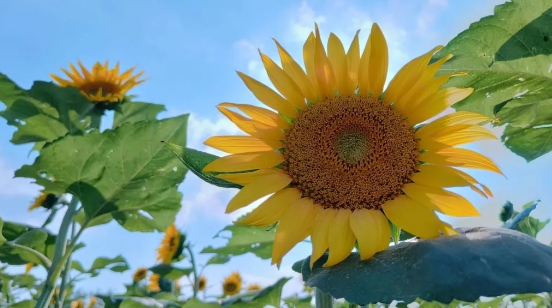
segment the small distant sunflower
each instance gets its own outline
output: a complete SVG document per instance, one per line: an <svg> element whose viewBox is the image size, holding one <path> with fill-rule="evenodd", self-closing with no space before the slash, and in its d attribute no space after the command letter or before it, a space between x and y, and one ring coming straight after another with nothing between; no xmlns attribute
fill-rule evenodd
<svg viewBox="0 0 552 308"><path fill-rule="evenodd" d="M262 288L262 286L258 284L250 284L247 289L249 291L254 291L261 290Z"/></svg>
<svg viewBox="0 0 552 308"><path fill-rule="evenodd" d="M71 302L71 308L83 308L84 306L83 300L81 299L77 299L79 300L75 300Z"/></svg>
<svg viewBox="0 0 552 308"><path fill-rule="evenodd" d="M133 280L134 282L138 282L142 280L147 276L148 270L147 268L141 267L136 270L133 275Z"/></svg>
<svg viewBox="0 0 552 308"><path fill-rule="evenodd" d="M95 296L91 296L89 299L87 308L92 308L96 306L97 302L97 298Z"/></svg>
<svg viewBox="0 0 552 308"><path fill-rule="evenodd" d="M337 264L348 257L357 241L361 259L365 260L388 247L390 240L389 220L409 233L424 238L458 234L451 226L438 218L435 211L452 216L479 216L478 211L467 199L444 188L466 185L485 197L493 196L489 189L456 167L473 168L502 173L490 159L474 151L456 146L484 139L497 139L492 133L478 124L492 120L475 112L460 111L429 121L473 92L472 88L442 87L452 75L434 76L442 64L453 56L449 55L431 64L430 59L440 46L406 64L393 78L384 93L388 67L388 49L382 30L374 23L363 53L359 46L358 31L347 53L337 35L330 34L326 52L317 25L304 44L303 53L306 71L276 42L282 63L282 68L261 52L261 58L270 80L279 93L241 72L237 73L257 99L277 112L251 105L227 103L218 104L218 109L248 135L244 136L214 136L205 141L207 145L230 154L213 161L203 171L224 173L217 177L244 186L227 205L226 212L230 213L266 196L272 195L239 224L265 226L278 223L272 255L272 264L280 265L283 257L299 242L310 235L313 246L311 263L330 250L325 267ZM237 108L247 116L234 112L229 108Z"/></svg>
<svg viewBox="0 0 552 308"><path fill-rule="evenodd" d="M32 211L35 209L42 207L46 209L51 209L57 202L59 197L57 195L41 192L39 196L35 198L35 199L34 203L29 206L28 211Z"/></svg>
<svg viewBox="0 0 552 308"><path fill-rule="evenodd" d="M29 274L32 268L34 268L36 265L33 263L27 263L26 266L25 270L25 274Z"/></svg>
<svg viewBox="0 0 552 308"><path fill-rule="evenodd" d="M174 224L166 229L164 238L161 244L161 246L157 249L158 255L156 260L161 261L162 264L170 264L178 250L180 245L181 235Z"/></svg>
<svg viewBox="0 0 552 308"><path fill-rule="evenodd" d="M149 281L147 288L150 291L158 292L160 291L160 287L159 283L160 279L160 275L158 274L154 274L150 276Z"/></svg>
<svg viewBox="0 0 552 308"><path fill-rule="evenodd" d="M223 294L226 296L231 296L237 294L241 291L242 285L242 280L240 275L239 272L235 272L233 273L227 277L225 279L222 286L223 288Z"/></svg>
<svg viewBox="0 0 552 308"><path fill-rule="evenodd" d="M206 289L206 283L207 285L206 277L203 275L202 274L199 278L199 282L198 291L202 291Z"/></svg>
<svg viewBox="0 0 552 308"><path fill-rule="evenodd" d="M144 73L143 71L133 76L134 67L120 74L118 62L115 67L110 69L107 60L103 65L97 61L92 68L91 72L85 68L79 60L78 63L83 74L81 74L72 63L69 64L71 72L62 68L61 69L71 80L63 79L54 74L50 74L51 78L55 80L61 87L66 87L71 86L79 89L84 96L90 101L94 103L113 103L122 101L129 90L147 80L148 79L138 80Z"/></svg>

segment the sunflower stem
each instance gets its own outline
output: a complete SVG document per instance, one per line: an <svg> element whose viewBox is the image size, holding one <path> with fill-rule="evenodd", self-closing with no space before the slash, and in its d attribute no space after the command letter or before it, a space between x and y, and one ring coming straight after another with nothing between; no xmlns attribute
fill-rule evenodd
<svg viewBox="0 0 552 308"><path fill-rule="evenodd" d="M194 254L191 248L188 243L188 245L185 245L185 247L188 252L190 256L190 260L193 270L194 279L193 284L193 298L197 298L197 296L199 288L199 280L197 268L197 263L196 265Z"/></svg>
<svg viewBox="0 0 552 308"><path fill-rule="evenodd" d="M62 274L62 279L60 287L59 299L57 303L59 308L63 308L63 304L65 299L65 290L69 284L68 281L70 280L71 262L71 254L70 253L65 263L65 265ZM73 240L75 236L76 232L76 222L72 220L71 227L71 240Z"/></svg>
<svg viewBox="0 0 552 308"><path fill-rule="evenodd" d="M318 288L316 288L315 295L315 300L316 308L332 308L333 306L333 299L331 295L323 292Z"/></svg>
<svg viewBox="0 0 552 308"><path fill-rule="evenodd" d="M55 290L57 280L61 273L64 263L68 260L73 248L73 242L71 248L66 251L67 235L70 227L73 221L73 217L75 213L79 200L73 195L71 201L63 218L56 240L54 254L52 264L48 270L48 273L43 286L41 294L37 301L35 308L46 308L48 307Z"/></svg>

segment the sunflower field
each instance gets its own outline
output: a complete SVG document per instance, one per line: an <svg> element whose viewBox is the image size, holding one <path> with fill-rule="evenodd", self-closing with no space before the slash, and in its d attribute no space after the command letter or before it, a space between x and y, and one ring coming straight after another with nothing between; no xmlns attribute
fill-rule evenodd
<svg viewBox="0 0 552 308"><path fill-rule="evenodd" d="M226 135L205 126L210 136L200 141L211 150L205 151L189 146L191 114L158 115L167 108L162 104L141 101L132 92L158 76L108 61L89 64L78 59L25 89L10 76L0 73L0 111L2 131L10 131L13 147L27 146L30 151L25 164L17 168L2 185L14 190L12 179L27 179L41 188L27 211L44 213L44 222L12 221L5 216L12 205L0 200L0 308L157 308L274 307L278 308L387 307L552 307L552 245L535 239L551 220L535 217L533 210L549 207L552 201L537 196L523 204L499 199L490 225L455 227L456 218L482 216L472 200L492 200L494 186L480 179L517 177L471 144L490 140L525 160L516 167L519 171L552 154L552 0L511 0L495 6L493 14L472 23L448 42L409 59L396 73L390 70L394 46L378 20L363 29L367 38L362 40L360 31L338 35L317 21L302 38L300 51L289 48L275 37L276 58L259 51L258 63L269 79L262 81L238 70L236 79L256 100L249 103L217 102L220 92L203 93L222 116L240 130ZM200 206L214 215L237 217L232 223L207 235L220 244L194 242L190 237L201 230L178 223L186 193L178 188L189 177L198 177L202 183L233 192L223 211L211 206L208 195ZM112 225L133 234L157 234L157 257L139 267L130 266L129 259L145 252L139 247L132 253L114 256L95 255L91 265L78 259L75 253L87 246L87 255L102 247L91 247L82 237ZM264 267L287 273L269 283L249 280L229 263L247 255L264 262ZM93 292L86 287L89 280L107 272L125 276L127 284L106 288L127 291ZM105 248L121 246L126 239L97 232ZM300 280L302 289L291 295L281 292L292 279ZM290 260L292 250L300 245L308 250L302 259ZM540 180L552 192L552 168ZM224 280L211 279L206 268L222 274Z"/></svg>

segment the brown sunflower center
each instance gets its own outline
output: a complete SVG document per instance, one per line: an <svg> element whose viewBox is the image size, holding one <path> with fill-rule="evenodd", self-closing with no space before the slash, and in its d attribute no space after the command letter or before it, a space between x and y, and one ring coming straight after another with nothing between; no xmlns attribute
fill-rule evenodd
<svg viewBox="0 0 552 308"><path fill-rule="evenodd" d="M369 209L379 209L384 202L398 197L404 184L411 182L410 178L419 164L418 158L420 153L414 131L400 113L375 98L355 96L342 96L329 99L309 106L300 114L286 134L284 154L285 160L281 167L292 177L292 185L298 188L304 197L309 197L326 208Z"/></svg>
<svg viewBox="0 0 552 308"><path fill-rule="evenodd" d="M108 94L114 94L118 93L118 86L112 83L106 82L98 81L96 82L89 82L84 84L80 86L80 90L88 94L93 95L97 95L101 88L103 95Z"/></svg>
<svg viewBox="0 0 552 308"><path fill-rule="evenodd" d="M237 287L237 285L236 284L232 282L227 282L229 283L226 283L224 287L225 291L229 292L233 292L236 291Z"/></svg>

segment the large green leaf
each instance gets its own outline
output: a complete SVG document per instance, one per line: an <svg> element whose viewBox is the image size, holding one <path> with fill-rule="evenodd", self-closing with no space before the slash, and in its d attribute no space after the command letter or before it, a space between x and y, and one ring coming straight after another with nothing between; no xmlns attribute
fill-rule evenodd
<svg viewBox="0 0 552 308"><path fill-rule="evenodd" d="M393 246L365 261L360 261L358 253L354 253L342 262L329 268L321 267L327 259L327 254L315 262L312 272L309 265L310 257L303 262L302 271L303 278L308 286L316 287L336 298L344 298L351 303L362 304L381 302L388 303L395 300L411 302L418 298L428 301L436 301L447 304L456 299L469 302L473 302L481 296L500 296L504 294L538 293L552 291L552 247L547 246L520 232L503 228L498 229L482 228L461 228L458 236L440 237L435 239L406 242Z"/></svg>
<svg viewBox="0 0 552 308"><path fill-rule="evenodd" d="M5 75L0 72L0 102L3 102L6 106L8 108L16 101L23 98L27 97L26 91L22 89L14 82Z"/></svg>
<svg viewBox="0 0 552 308"><path fill-rule="evenodd" d="M121 125L125 123L133 123L141 121L146 121L155 120L159 113L166 110L164 105L150 103L140 102L135 102L129 101L122 104L115 110L114 114L114 118L112 127L114 128Z"/></svg>
<svg viewBox="0 0 552 308"><path fill-rule="evenodd" d="M209 246L203 249L200 253L206 253L217 254L208 261L208 264L223 264L229 261L230 257L245 254L250 252L262 259L270 259L272 252L272 248L274 241L276 229L274 228L268 229L265 227L257 227L234 224L227 226L217 233L213 238L226 238L222 233L226 231L230 231L232 235L225 246L216 248ZM238 221L242 220L245 216L238 219Z"/></svg>
<svg viewBox="0 0 552 308"><path fill-rule="evenodd" d="M50 193L71 193L81 201L86 217L83 224L97 216L109 214L123 227L131 231L144 231L163 230L171 224L180 208L182 195L177 191L177 185L183 181L186 171L177 159L160 141L165 140L177 140L185 143L188 114L158 121L146 121L124 124L112 130L107 130L101 133L96 130L81 136L69 136L46 145L32 165L25 165L15 173L16 177L33 178ZM56 181L51 181L42 174L52 176Z"/></svg>
<svg viewBox="0 0 552 308"><path fill-rule="evenodd" d="M478 112L498 119L501 125L508 124L502 138L505 144L510 150L530 161L552 151L552 127L542 127L552 124L552 34L552 2L548 0L513 0L497 6L493 16L484 17L478 22L472 23L469 28L452 39L444 49L437 53L435 59L451 54L455 56L441 67L440 73L447 74L458 72L467 72L469 76L452 78L448 85L462 87L474 87L474 94L452 107L458 110L468 110Z"/></svg>
<svg viewBox="0 0 552 308"><path fill-rule="evenodd" d="M12 241L11 240L12 243L28 247L33 248L42 244L47 240L48 235L46 231L42 229L32 229L22 234Z"/></svg>
<svg viewBox="0 0 552 308"><path fill-rule="evenodd" d="M23 265L27 263L42 264L41 260L34 254L20 248L16 248L6 244L0 246L0 262L6 263L12 265ZM5 221L1 231L1 237L4 237L8 241L12 242L29 232L33 235L34 231L40 229L23 224ZM35 241L32 243L33 249L47 257L48 259L52 260L55 247L56 236L46 232L46 237L41 237L41 242ZM84 248L84 244L78 244L76 249ZM44 233L44 230L40 230L40 234Z"/></svg>
<svg viewBox="0 0 552 308"><path fill-rule="evenodd" d="M280 307L281 301L281 295L283 287L292 277L282 277L275 283L261 290L253 296L238 295L227 300L222 303L221 306L226 307L238 308L249 307L264 307L270 305L276 307Z"/></svg>
<svg viewBox="0 0 552 308"><path fill-rule="evenodd" d="M242 188L241 185L229 182L216 177L216 175L221 174L217 172L203 172L204 167L219 157L215 155L197 150L180 146L166 141L165 144L184 165L197 176L204 181L213 185L225 188Z"/></svg>
<svg viewBox="0 0 552 308"><path fill-rule="evenodd" d="M5 110L0 112L0 116L4 117L10 125L18 127L12 138L11 142L15 144L21 144L33 142L46 142L54 140L67 134L72 134L81 133L89 128L93 111L93 106L76 88L62 88L50 82L36 81L33 85L31 89L25 92L26 96L20 97L16 100Z"/></svg>

